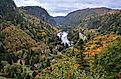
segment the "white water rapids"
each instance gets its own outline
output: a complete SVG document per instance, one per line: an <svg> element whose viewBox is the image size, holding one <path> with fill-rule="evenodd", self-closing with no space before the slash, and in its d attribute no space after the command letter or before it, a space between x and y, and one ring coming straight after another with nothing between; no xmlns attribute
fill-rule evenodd
<svg viewBox="0 0 121 79"><path fill-rule="evenodd" d="M68 35L68 33L64 31L63 32L59 32L57 35L61 40L61 44L64 44L65 47L67 43L68 46L74 45L71 43L73 41L69 41L67 37ZM87 38L83 33L79 32L79 38L83 40L84 41L88 40L87 39Z"/></svg>
<svg viewBox="0 0 121 79"><path fill-rule="evenodd" d="M68 46L70 46L70 42L67 37L68 35L68 33L63 31L64 32L60 32L56 35L61 39L62 43L62 45L63 43L65 47L67 43Z"/></svg>

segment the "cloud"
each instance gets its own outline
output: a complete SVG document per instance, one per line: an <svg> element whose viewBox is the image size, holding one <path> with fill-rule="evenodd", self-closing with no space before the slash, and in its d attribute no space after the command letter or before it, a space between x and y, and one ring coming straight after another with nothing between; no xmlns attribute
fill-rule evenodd
<svg viewBox="0 0 121 79"><path fill-rule="evenodd" d="M18 7L23 6L37 6L42 5L36 0L14 0L14 1Z"/></svg>
<svg viewBox="0 0 121 79"><path fill-rule="evenodd" d="M116 0L118 1L112 0L104 0L104 4L112 8L121 8L121 0Z"/></svg>
<svg viewBox="0 0 121 79"><path fill-rule="evenodd" d="M118 1L112 0L14 0L17 6L41 6L46 9L49 13L50 15L55 16L59 16L57 15L61 16L64 15L64 16L68 14L70 12L80 9L89 8L102 7L117 8L121 8L121 0L116 0Z"/></svg>

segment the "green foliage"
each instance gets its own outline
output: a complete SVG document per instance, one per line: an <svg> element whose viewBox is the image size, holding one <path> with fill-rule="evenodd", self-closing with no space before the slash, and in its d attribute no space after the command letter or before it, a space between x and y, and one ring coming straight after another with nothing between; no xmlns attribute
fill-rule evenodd
<svg viewBox="0 0 121 79"><path fill-rule="evenodd" d="M7 25L3 25L3 27L7 27L3 30L4 36L3 44L5 49L9 52L15 52L24 48L27 49L30 47L34 46L36 42L28 35L20 29L13 25L8 25L8 27L5 26Z"/></svg>
<svg viewBox="0 0 121 79"><path fill-rule="evenodd" d="M80 76L82 70L80 70L79 65L80 64L76 64L72 59L71 61L69 57L69 59L67 58L62 58L64 59L60 59L52 60L51 65L50 67L46 68L41 72L42 76L41 75L40 79L47 78L61 79L61 78L65 79L69 79L74 78L72 79L80 78L81 74Z"/></svg>
<svg viewBox="0 0 121 79"><path fill-rule="evenodd" d="M120 34L121 30L121 26L120 28L121 24L121 12L115 12L117 13L113 13L109 14L109 13L97 16L84 19L82 23L79 25L82 27L94 28L98 30L99 32L103 34L107 34L113 32L119 34Z"/></svg>
<svg viewBox="0 0 121 79"><path fill-rule="evenodd" d="M97 16L97 15L106 13L110 11L111 11L111 9L103 7L101 8L89 8L81 10L79 10L69 13L60 24L65 27L65 26L68 27L72 27L77 26L81 23L83 23L83 21L82 20L89 17Z"/></svg>
<svg viewBox="0 0 121 79"><path fill-rule="evenodd" d="M20 64L16 63L15 63L11 65L10 64L6 64L3 68L2 70L2 74L5 76L8 76L13 78L14 76L15 79L30 79L31 78L32 79L31 72L31 71L27 69L28 68ZM29 78L28 77L29 75Z"/></svg>
<svg viewBox="0 0 121 79"><path fill-rule="evenodd" d="M58 41L56 37L56 32L58 32L58 29L45 22L41 19L31 15L24 13L24 11L17 8L12 0L3 0L0 4L0 58L0 67L1 73L5 76L14 77L12 78L19 79L39 79L37 78L44 79L42 78L47 79L47 78L52 79L115 79L118 72L120 72L121 66L121 52L120 54L121 48L121 42L120 37L115 39L118 40L105 49L101 55L94 55L96 56L90 58L82 52L86 51L83 48L85 43L81 43L83 42L79 39L79 28L71 28L69 34L69 39L71 39L76 45L72 47L66 48L65 48L61 45L57 45L56 42ZM90 9L82 10L80 14L76 13L73 15L69 14L66 18L68 19L67 26L73 25L74 26L81 22L83 26L87 26L93 27L93 26L101 32L101 33L105 31L105 33L116 32L114 33L120 34L121 29L120 27L121 15L120 11L119 13L108 14L99 16L95 16L95 15L104 13L110 11L110 9L104 8L98 8L96 9ZM89 43L93 49L95 50L101 47L102 42L106 37L104 36L100 36L104 38L97 39L93 39L94 43L95 44L99 46L92 46L94 44L90 43ZM88 38L92 40L92 38L98 33L96 32L91 30L91 31L86 28L84 28L84 33ZM37 67L35 68L37 73L35 75L30 68L35 69L31 68L37 63ZM61 52L59 52L58 47L63 47L63 48ZM113 36L110 38L108 35L107 37L114 40ZM86 19L82 21L85 17L87 17ZM108 41L112 42L114 41L110 40ZM96 11L98 10L102 12L100 12ZM69 18L68 16L73 16ZM33 73L33 77L32 78L32 73ZM70 20L74 20L73 22ZM68 23L71 22L72 24Z"/></svg>
<svg viewBox="0 0 121 79"><path fill-rule="evenodd" d="M98 74L100 76L104 75L105 77L105 79L116 79L117 78L117 74L121 71L121 50L120 45L121 47L121 41L120 43L121 39L119 38L118 40L113 43L103 51L103 53L95 58L92 58L95 60L91 62L94 62L90 65L92 70L91 70L94 74Z"/></svg>
<svg viewBox="0 0 121 79"><path fill-rule="evenodd" d="M38 6L27 6L23 7L18 7L21 9L25 11L26 11L26 13L33 15L37 17L42 18L42 20L54 25L55 25L55 21L52 16L50 16L48 12L43 8Z"/></svg>

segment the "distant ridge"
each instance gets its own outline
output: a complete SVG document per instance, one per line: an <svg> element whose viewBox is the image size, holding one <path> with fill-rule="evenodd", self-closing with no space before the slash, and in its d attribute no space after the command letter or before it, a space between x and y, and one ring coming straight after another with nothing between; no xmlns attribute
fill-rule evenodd
<svg viewBox="0 0 121 79"><path fill-rule="evenodd" d="M50 16L48 12L43 8L39 6L23 6L25 7L20 7L20 9L22 9L28 13L35 16L40 18L49 23L53 25L57 24L56 23L52 16Z"/></svg>
<svg viewBox="0 0 121 79"><path fill-rule="evenodd" d="M62 20L60 24L63 26L77 26L79 23L80 25L80 23L84 18L98 15L106 13L111 11L114 10L109 8L103 7L99 7L101 8L88 8L80 10L77 10L70 13L66 16L65 17L63 21Z"/></svg>
<svg viewBox="0 0 121 79"><path fill-rule="evenodd" d="M64 18L66 16L55 16L57 17L53 17L57 25L60 25L60 23Z"/></svg>

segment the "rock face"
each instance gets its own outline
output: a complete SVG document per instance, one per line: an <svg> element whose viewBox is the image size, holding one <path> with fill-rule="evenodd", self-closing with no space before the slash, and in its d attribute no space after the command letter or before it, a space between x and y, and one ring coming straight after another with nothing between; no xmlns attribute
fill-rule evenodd
<svg viewBox="0 0 121 79"><path fill-rule="evenodd" d="M33 15L37 17L39 17L45 21L53 25L57 24L56 23L52 16L50 16L48 12L43 8L38 6L28 6L24 7L19 7L24 10L29 14Z"/></svg>

